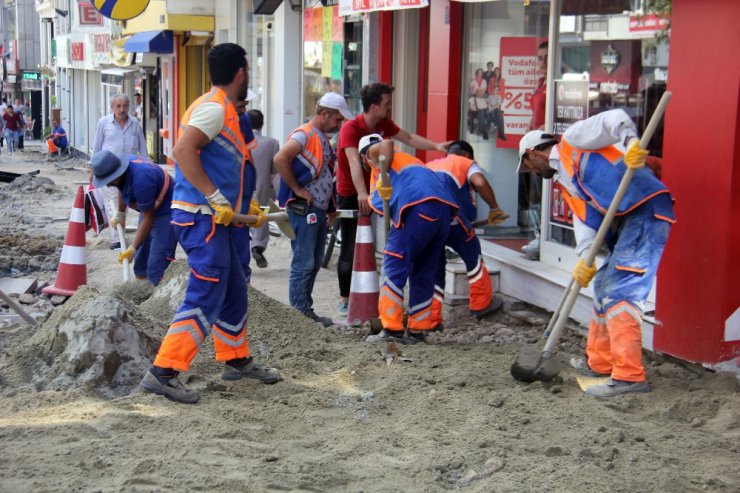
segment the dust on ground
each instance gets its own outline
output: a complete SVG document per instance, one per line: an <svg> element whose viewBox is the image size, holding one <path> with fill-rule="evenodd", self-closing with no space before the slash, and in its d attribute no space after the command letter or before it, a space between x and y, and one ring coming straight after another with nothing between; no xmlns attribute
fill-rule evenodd
<svg viewBox="0 0 740 493"><path fill-rule="evenodd" d="M735 375L716 373L656 355L647 356L647 370L654 392L598 401L581 392L570 369L550 383L523 384L508 374L520 343L537 341L548 315L509 298L502 312L479 324L468 317L464 307L454 309L447 318L446 331L425 344L397 347L403 354L387 363L387 346L365 343L363 330L323 329L276 299L250 288L249 348L258 362L280 368L285 381L269 386L252 381L225 382L220 379L222 365L213 361L213 344L207 339L184 380L203 394L198 405L180 405L141 391L135 386L180 300L188 269L182 258L170 267L162 284L152 292L135 283L115 289L118 273L103 238L88 243L88 255L104 269L89 267L90 288L83 288L36 329L18 325L0 331L0 491L159 491L172 488L188 491L635 491L737 491L740 486L740 393ZM254 270L252 285L288 294L283 271L289 262L285 240L274 239L268 252L271 268ZM333 271L322 270L316 293L324 311L336 304L336 282ZM581 353L583 341L571 332L558 349L565 357ZM21 198L19 206L52 206L34 194L28 204Z"/></svg>

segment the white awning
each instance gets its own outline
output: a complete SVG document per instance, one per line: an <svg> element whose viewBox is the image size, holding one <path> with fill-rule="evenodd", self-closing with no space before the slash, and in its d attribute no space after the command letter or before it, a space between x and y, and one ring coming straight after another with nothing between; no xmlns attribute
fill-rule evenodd
<svg viewBox="0 0 740 493"><path fill-rule="evenodd" d="M339 0L339 16L346 16L361 13L367 13L377 11L387 11L416 8L423 8L429 6L429 0Z"/></svg>
<svg viewBox="0 0 740 493"><path fill-rule="evenodd" d="M103 75L108 75L124 77L128 75L133 75L139 73L139 67L134 68L114 67L102 69L99 71Z"/></svg>

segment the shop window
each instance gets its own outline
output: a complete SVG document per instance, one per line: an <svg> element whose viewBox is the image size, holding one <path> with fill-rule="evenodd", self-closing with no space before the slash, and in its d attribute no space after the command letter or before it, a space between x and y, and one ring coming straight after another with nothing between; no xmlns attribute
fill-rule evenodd
<svg viewBox="0 0 740 493"><path fill-rule="evenodd" d="M476 160L484 171L496 194L500 207L508 212L511 218L500 227L487 229L485 237L491 241L518 251L539 237L541 193L541 180L528 174L516 175L515 170L518 163L518 142L528 130L544 125L546 61L546 51L537 49L548 37L549 2L533 3L527 6L519 0L494 2L465 3L463 33L464 41L461 83L461 119L460 138L467 140L474 148ZM478 200L479 218L488 213L485 204Z"/></svg>

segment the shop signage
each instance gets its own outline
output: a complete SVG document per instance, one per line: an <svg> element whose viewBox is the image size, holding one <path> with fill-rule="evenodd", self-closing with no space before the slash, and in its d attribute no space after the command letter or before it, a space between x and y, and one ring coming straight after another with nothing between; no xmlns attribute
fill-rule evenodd
<svg viewBox="0 0 740 493"><path fill-rule="evenodd" d="M429 5L429 0L339 0L339 16L345 16L360 13L379 11L397 10L413 8L423 8Z"/></svg>
<svg viewBox="0 0 740 493"><path fill-rule="evenodd" d="M97 25L99 26L103 24L103 18L102 16L89 1L85 1L81 0L78 5L79 7L79 24L87 26L92 25Z"/></svg>
<svg viewBox="0 0 740 493"><path fill-rule="evenodd" d="M107 53L110 49L110 34L93 34L93 53Z"/></svg>
<svg viewBox="0 0 740 493"><path fill-rule="evenodd" d="M572 124L588 117L589 103L589 82L586 80L555 80L555 111L553 132L558 135L562 135Z"/></svg>
<svg viewBox="0 0 740 493"><path fill-rule="evenodd" d="M500 148L518 148L519 139L528 131L532 115L530 100L538 84L540 76L537 72L537 46L548 38L542 37L501 37L500 64L502 77L505 81L505 94L501 95L503 99L501 107L504 113L504 118L507 140L497 142L496 146Z"/></svg>
<svg viewBox="0 0 740 493"><path fill-rule="evenodd" d="M25 80L29 80L36 81L41 80L41 73L39 72L26 72L25 70L22 74L22 79Z"/></svg>
<svg viewBox="0 0 740 493"><path fill-rule="evenodd" d="M109 34L104 33L102 34L89 34L89 44L91 47L90 61L92 66L89 68L97 68L103 65L110 64L110 51L111 39Z"/></svg>
<svg viewBox="0 0 740 493"><path fill-rule="evenodd" d="M615 68L619 65L620 61L620 56L619 52L615 50L611 43L609 44L605 50L601 52L601 63L602 67L606 70L607 74L611 75Z"/></svg>
<svg viewBox="0 0 740 493"><path fill-rule="evenodd" d="M631 33L646 32L653 32L667 29L669 25L669 19L664 17L659 16L656 14L648 14L641 16L630 16L629 21L629 30Z"/></svg>
<svg viewBox="0 0 740 493"><path fill-rule="evenodd" d="M73 42L69 45L71 45L71 60L76 61L83 62L85 58L84 55L85 51L85 47L83 42Z"/></svg>

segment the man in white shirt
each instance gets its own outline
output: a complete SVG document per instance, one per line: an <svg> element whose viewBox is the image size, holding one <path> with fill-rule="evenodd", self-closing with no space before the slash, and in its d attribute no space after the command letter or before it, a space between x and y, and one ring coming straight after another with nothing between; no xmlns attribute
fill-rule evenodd
<svg viewBox="0 0 740 493"><path fill-rule="evenodd" d="M137 119L129 115L129 109L130 101L128 96L124 94L118 94L111 101L111 107L112 113L100 119L98 123L92 154L96 154L102 150L108 150L117 155L124 154L136 154L146 158L148 154L146 144L146 140L141 125ZM106 199L106 210L109 217L114 217L117 210L110 206L111 199L117 206L120 194L116 187L105 187ZM110 228L111 240L111 249L120 250L120 239L115 228Z"/></svg>

